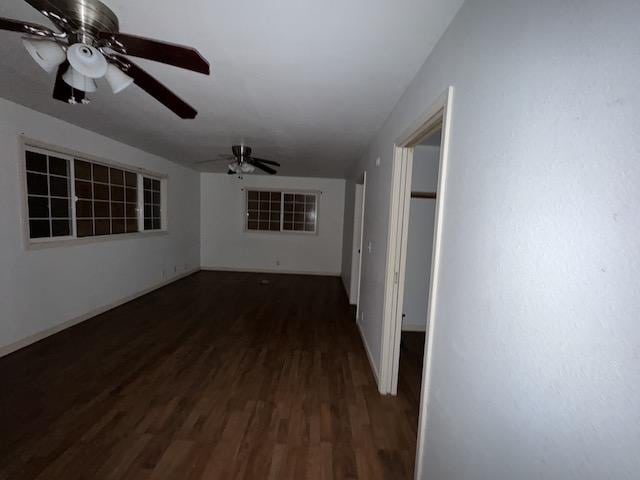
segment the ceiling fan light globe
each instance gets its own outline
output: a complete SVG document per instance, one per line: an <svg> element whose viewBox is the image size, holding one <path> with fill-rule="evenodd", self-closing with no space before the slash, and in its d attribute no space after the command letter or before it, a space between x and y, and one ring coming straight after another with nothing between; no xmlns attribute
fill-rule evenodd
<svg viewBox="0 0 640 480"><path fill-rule="evenodd" d="M105 79L111 88L114 94L118 94L119 93L130 86L134 81L134 79L126 74L116 66L112 64L108 64L107 71L105 75Z"/></svg>
<svg viewBox="0 0 640 480"><path fill-rule="evenodd" d="M240 167L238 163L237 162L233 162L228 165L229 170L237 174Z"/></svg>
<svg viewBox="0 0 640 480"><path fill-rule="evenodd" d="M93 79L100 78L106 75L108 68L108 63L104 56L101 52L92 46L81 43L77 43L68 47L67 54L67 59L72 67L81 74L86 77Z"/></svg>
<svg viewBox="0 0 640 480"><path fill-rule="evenodd" d="M252 173L255 171L255 167L252 165L248 163L244 163L241 165L241 169L242 173Z"/></svg>
<svg viewBox="0 0 640 480"><path fill-rule="evenodd" d="M96 91L97 87L95 81L91 78L87 77L83 75L74 68L71 65L63 75L63 81L73 88L81 91L90 93Z"/></svg>
<svg viewBox="0 0 640 480"><path fill-rule="evenodd" d="M48 73L53 73L59 65L61 65L66 59L66 54L63 48L57 43L55 41L25 38L23 40L23 44L30 55L39 66Z"/></svg>

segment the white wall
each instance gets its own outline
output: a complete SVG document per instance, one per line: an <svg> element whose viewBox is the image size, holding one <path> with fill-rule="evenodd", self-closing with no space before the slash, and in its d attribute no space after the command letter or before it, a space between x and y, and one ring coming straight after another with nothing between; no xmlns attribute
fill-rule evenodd
<svg viewBox="0 0 640 480"><path fill-rule="evenodd" d="M354 237L354 223L356 184L355 181L348 180L345 184L344 222L343 227L342 256L341 277L348 297L351 298L352 272L352 249Z"/></svg>
<svg viewBox="0 0 640 480"><path fill-rule="evenodd" d="M403 317L402 330L425 331L427 322L428 300L432 259L432 253L434 233L435 207L436 199L412 198L410 204L409 229L407 243L407 254L403 303ZM438 179L440 148L435 146L425 146L419 145L414 150L414 156L412 176L412 191L423 192L436 192Z"/></svg>
<svg viewBox="0 0 640 480"><path fill-rule="evenodd" d="M366 219L365 238L372 243L372 254L365 254L362 328L376 365L380 360L382 306L393 143L398 136L423 113L450 84L455 87L448 186L444 207L443 244L434 336L432 383L428 399L423 480L497 479L617 480L638 478L640 426L640 200L640 28L640 1L562 0L524 1L477 0L466 2L353 172L368 171L367 210L377 212Z"/></svg>
<svg viewBox="0 0 640 480"><path fill-rule="evenodd" d="M11 350L9 346L120 301L193 269L199 269L199 174L160 158L83 129L7 101L0 100L0 241L0 352ZM139 238L111 239L100 242L35 250L25 250L23 243L20 167L24 160L20 152L20 133L39 141L136 167L141 167L168 175L168 210L169 232L163 235Z"/></svg>
<svg viewBox="0 0 640 480"><path fill-rule="evenodd" d="M359 275L360 265L359 261L360 255L360 243L361 239L365 188L364 184L356 184L355 189L355 197L353 217L353 229L351 255L352 262L351 267L349 295L350 304L357 306L359 286Z"/></svg>
<svg viewBox="0 0 640 480"><path fill-rule="evenodd" d="M248 175L241 179L234 175L205 173L201 175L201 255L203 268L336 275L341 275L345 187L345 181L341 179L306 178L257 175ZM318 235L287 233L267 233L245 232L244 227L245 195L243 188L321 191L318 209Z"/></svg>

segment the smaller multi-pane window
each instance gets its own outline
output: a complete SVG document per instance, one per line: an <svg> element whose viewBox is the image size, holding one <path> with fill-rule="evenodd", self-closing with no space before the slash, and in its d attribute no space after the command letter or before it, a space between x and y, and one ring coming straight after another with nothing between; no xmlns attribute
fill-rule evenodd
<svg viewBox="0 0 640 480"><path fill-rule="evenodd" d="M147 177L143 177L144 203L144 230L162 230L161 209L161 183L158 179Z"/></svg>
<svg viewBox="0 0 640 480"><path fill-rule="evenodd" d="M257 191L248 191L247 196L247 230L274 231L280 231L281 223L281 202L282 196L281 192Z"/></svg>
<svg viewBox="0 0 640 480"><path fill-rule="evenodd" d="M29 235L31 239L37 239L59 237L67 237L72 235L71 227L70 178L70 167L69 160L52 155L26 150L26 174L27 186Z"/></svg>
<svg viewBox="0 0 640 480"><path fill-rule="evenodd" d="M317 203L316 194L284 193L284 208L283 231L293 231L316 232L317 211L316 207Z"/></svg>
<svg viewBox="0 0 640 480"><path fill-rule="evenodd" d="M137 207L137 173L81 160L74 160L75 178L76 210L76 222L77 236L82 237L129 233L138 232Z"/></svg>
<svg viewBox="0 0 640 480"><path fill-rule="evenodd" d="M274 191L268 191L248 190L247 194L246 215L246 228L250 231L295 232L316 233L317 217L317 193L301 193Z"/></svg>

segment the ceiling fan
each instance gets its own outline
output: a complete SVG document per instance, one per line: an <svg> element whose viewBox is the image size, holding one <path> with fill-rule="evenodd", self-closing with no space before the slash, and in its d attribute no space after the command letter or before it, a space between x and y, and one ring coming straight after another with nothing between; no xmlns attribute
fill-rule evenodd
<svg viewBox="0 0 640 480"><path fill-rule="evenodd" d="M134 83L183 119L194 119L198 112L161 83L130 60L125 55L144 58L204 74L210 75L210 64L193 48L118 32L119 22L115 13L98 0L24 0L38 10L54 24L60 32L32 23L0 17L0 29L26 34L23 40L24 46L38 64L49 73L57 72L53 95L54 99L73 104L80 103L90 103L85 94L93 92L98 88L94 80L104 77L116 95Z"/></svg>
<svg viewBox="0 0 640 480"><path fill-rule="evenodd" d="M253 173L257 168L271 175L278 173L272 166L281 167L280 163L274 161L257 158L252 156L252 151L251 147L240 145L234 145L232 148L232 155L221 155L221 159L207 160L196 163L201 164L222 161L232 161L228 165L228 174L231 175L247 173Z"/></svg>

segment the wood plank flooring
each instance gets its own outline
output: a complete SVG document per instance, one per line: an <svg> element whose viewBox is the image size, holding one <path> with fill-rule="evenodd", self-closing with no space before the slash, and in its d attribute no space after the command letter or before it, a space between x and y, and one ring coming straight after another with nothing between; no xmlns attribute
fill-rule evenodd
<svg viewBox="0 0 640 480"><path fill-rule="evenodd" d="M425 345L425 332L402 331L401 336L401 341L398 377L398 391L399 395L408 402L416 413L416 419L419 410Z"/></svg>
<svg viewBox="0 0 640 480"><path fill-rule="evenodd" d="M380 397L339 278L201 272L0 359L0 479L76 480L101 479L153 480L264 479L409 479L413 477L417 416L415 405L406 396Z"/></svg>

